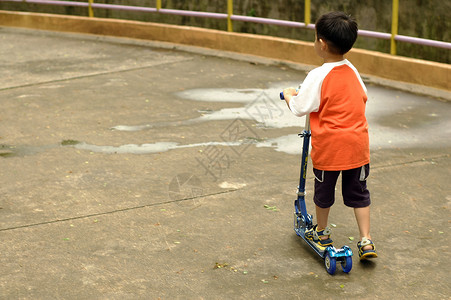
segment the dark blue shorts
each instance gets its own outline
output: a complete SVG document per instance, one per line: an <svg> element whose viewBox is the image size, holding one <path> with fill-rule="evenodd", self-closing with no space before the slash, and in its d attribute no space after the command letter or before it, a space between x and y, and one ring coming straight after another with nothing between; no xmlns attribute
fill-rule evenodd
<svg viewBox="0 0 451 300"><path fill-rule="evenodd" d="M366 180L369 174L370 168L369 164L354 169L341 171L325 171L314 169L313 170L315 176L314 195L314 203L321 208L329 208L335 203L335 187L340 173L342 173L342 193L345 206L356 208L366 207L370 205L370 194L367 188Z"/></svg>

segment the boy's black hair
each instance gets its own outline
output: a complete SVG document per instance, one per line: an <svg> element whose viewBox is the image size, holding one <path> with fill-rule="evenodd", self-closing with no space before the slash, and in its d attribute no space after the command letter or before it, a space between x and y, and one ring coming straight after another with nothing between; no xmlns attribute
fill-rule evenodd
<svg viewBox="0 0 451 300"><path fill-rule="evenodd" d="M331 52L335 54L345 54L351 49L357 38L357 34L358 28L355 19L348 15L342 12L331 12L321 16L317 21L315 25L317 39L323 39L328 45Z"/></svg>

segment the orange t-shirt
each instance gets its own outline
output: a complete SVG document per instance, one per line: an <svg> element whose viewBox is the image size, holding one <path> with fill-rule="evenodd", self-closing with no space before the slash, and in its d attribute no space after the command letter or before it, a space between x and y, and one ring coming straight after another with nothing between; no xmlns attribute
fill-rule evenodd
<svg viewBox="0 0 451 300"><path fill-rule="evenodd" d="M298 95L292 98L296 102L289 106L293 112L299 112L301 106L308 107L306 113L310 112L310 123L312 135L312 149L311 156L313 165L316 169L330 171L354 169L370 162L369 149L368 125L365 115L365 107L367 99L366 89L357 71L348 60L336 63L327 63L311 72L313 78L309 79L310 73L302 85ZM303 87L305 92L303 97Z"/></svg>

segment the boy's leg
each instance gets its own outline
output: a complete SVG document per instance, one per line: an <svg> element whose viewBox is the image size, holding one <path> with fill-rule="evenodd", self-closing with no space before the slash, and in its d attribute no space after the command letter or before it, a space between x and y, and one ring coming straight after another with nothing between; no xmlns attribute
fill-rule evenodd
<svg viewBox="0 0 451 300"><path fill-rule="evenodd" d="M369 239L371 239L370 232L370 206L359 208L354 208L354 212L357 222L359 229L360 235L360 242L364 236L365 237ZM368 245L363 247L363 250L370 250L373 248L372 247Z"/></svg>
<svg viewBox="0 0 451 300"><path fill-rule="evenodd" d="M314 202L316 206L316 214L318 227L318 231L324 230L327 227L330 208L334 203L335 199L335 188L338 177L340 173L339 171L328 171L318 170L314 168L313 171L315 176L314 193Z"/></svg>
<svg viewBox="0 0 451 300"><path fill-rule="evenodd" d="M365 238L371 241L370 228L370 194L367 188L366 180L369 174L369 164L359 168L343 171L342 182L342 189L345 205L354 208L354 212L359 230L360 237L359 244ZM362 246L363 251L369 250L373 250L374 244Z"/></svg>
<svg viewBox="0 0 451 300"><path fill-rule="evenodd" d="M330 207L326 208L322 208L316 205L316 215L318 227L318 231L324 230L327 226L328 222L328 218L330 210Z"/></svg>
<svg viewBox="0 0 451 300"><path fill-rule="evenodd" d="M360 234L360 238L365 237L369 238L370 232L370 209L369 207L371 202L370 198L370 194L367 188L366 180L369 174L369 164L355 169L347 170L342 172L342 187L343 199L346 206L354 208L355 215L359 229Z"/></svg>
<svg viewBox="0 0 451 300"><path fill-rule="evenodd" d="M331 244L334 242L330 238L330 231L328 227L327 227L330 208L333 204L335 200L335 186L340 172L330 171L326 171L318 170L314 168L315 181L314 192L314 202L316 207L316 211L317 225L313 229L308 232L306 232L306 236L313 239L314 233L316 230L318 238L323 241L320 245Z"/></svg>

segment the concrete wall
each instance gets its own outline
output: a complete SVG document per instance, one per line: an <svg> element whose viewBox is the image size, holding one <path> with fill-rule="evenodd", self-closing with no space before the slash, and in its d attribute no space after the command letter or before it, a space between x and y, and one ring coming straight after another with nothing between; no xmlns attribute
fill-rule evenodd
<svg viewBox="0 0 451 300"><path fill-rule="evenodd" d="M56 31L83 33L133 38L157 41L161 41L233 52L258 56L278 60L303 64L318 65L322 63L313 50L312 43L280 38L250 34L235 33L192 27L143 22L57 15L0 11L0 26L11 26ZM362 74L367 74L381 78L426 86L451 92L450 78L451 68L449 64L439 63L401 57L360 49L353 49L347 56Z"/></svg>

